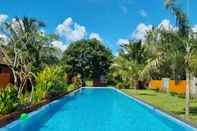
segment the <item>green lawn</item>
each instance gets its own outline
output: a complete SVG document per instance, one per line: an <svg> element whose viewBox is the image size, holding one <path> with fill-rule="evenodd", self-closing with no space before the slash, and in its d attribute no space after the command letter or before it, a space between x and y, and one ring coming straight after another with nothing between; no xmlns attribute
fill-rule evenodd
<svg viewBox="0 0 197 131"><path fill-rule="evenodd" d="M185 119L184 114L184 106L185 102L184 98L183 98L173 95L165 93L153 91L154 90L137 90L137 91L133 89L122 89L122 91L129 95L133 96L153 105L167 112L169 112L177 116L177 117L181 117L181 118ZM197 100L195 99L196 100L191 100L191 112L189 118L186 119L191 122L197 125Z"/></svg>

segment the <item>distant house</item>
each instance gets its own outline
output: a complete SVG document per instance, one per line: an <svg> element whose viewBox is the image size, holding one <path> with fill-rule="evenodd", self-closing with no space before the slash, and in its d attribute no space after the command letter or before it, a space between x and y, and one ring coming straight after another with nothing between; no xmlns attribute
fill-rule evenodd
<svg viewBox="0 0 197 131"><path fill-rule="evenodd" d="M1 51L0 52L0 88L7 87L5 86L11 83L13 83L13 75L12 71L9 67L9 66L6 65L4 61L4 57Z"/></svg>
<svg viewBox="0 0 197 131"><path fill-rule="evenodd" d="M102 77L101 75L99 80L94 80L93 83L94 86L106 86L107 82L105 78L106 77L102 75Z"/></svg>

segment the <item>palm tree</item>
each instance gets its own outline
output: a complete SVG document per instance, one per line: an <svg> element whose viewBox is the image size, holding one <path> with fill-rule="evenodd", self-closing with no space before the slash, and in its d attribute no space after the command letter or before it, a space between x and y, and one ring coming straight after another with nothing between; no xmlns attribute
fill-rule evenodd
<svg viewBox="0 0 197 131"><path fill-rule="evenodd" d="M187 81L186 88L186 95L185 112L186 116L190 115L189 114L189 108L190 90L190 78L191 70L190 63L191 57L193 53L192 53L195 49L193 46L191 41L189 37L190 37L190 28L188 20L186 15L181 9L176 6L175 0L166 0L166 5L167 9L171 10L174 15L176 16L177 24L179 28L179 36L178 36L182 41L185 47L185 55L184 59L185 63L186 81Z"/></svg>
<svg viewBox="0 0 197 131"><path fill-rule="evenodd" d="M132 86L130 87L135 87L134 82L139 79L140 66L135 62L137 61L132 60L128 60L121 56L117 56L114 60L113 64L111 66L111 70L113 71L112 75L115 79L117 77L121 77L121 78L124 82L129 84L130 85Z"/></svg>
<svg viewBox="0 0 197 131"><path fill-rule="evenodd" d="M119 56L114 59L114 63L112 64L112 68L114 71L114 76L118 76L122 77L123 80L127 82L124 83L130 82L129 83L131 86L136 88L136 85L133 84L142 80L141 73L143 67L147 58L146 49L142 43L141 41L132 41L130 40L128 44L123 44L121 45L121 49L119 55Z"/></svg>
<svg viewBox="0 0 197 131"><path fill-rule="evenodd" d="M185 71L186 83L186 92L185 115L188 116L189 114L189 108L190 88L190 79L194 65L196 64L196 53L197 49L196 42L194 42L193 32L191 32L186 15L185 14L180 8L176 7L175 0L166 0L166 5L167 9L171 10L173 14L175 14L177 21L178 31L174 31L172 30L168 31L163 29L157 32L159 36L159 40L155 40L156 35L153 39L153 35L149 35L147 40L149 41L148 43L152 42L155 45L157 54L155 58L151 60L151 62L145 66L144 71L142 72L146 73L152 71L150 70L155 70L162 65L168 61L170 62L172 70L174 70L174 74L176 74L176 70L181 68L179 67L183 67ZM181 71L177 73L184 72L182 71Z"/></svg>

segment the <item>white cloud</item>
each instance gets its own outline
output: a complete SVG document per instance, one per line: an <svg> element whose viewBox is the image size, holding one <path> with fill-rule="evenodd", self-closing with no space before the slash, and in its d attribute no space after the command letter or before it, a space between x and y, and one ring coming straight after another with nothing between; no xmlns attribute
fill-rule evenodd
<svg viewBox="0 0 197 131"><path fill-rule="evenodd" d="M139 13L141 17L147 17L148 16L147 12L143 9L139 10Z"/></svg>
<svg viewBox="0 0 197 131"><path fill-rule="evenodd" d="M119 39L117 42L118 45L129 44L129 40L127 39Z"/></svg>
<svg viewBox="0 0 197 131"><path fill-rule="evenodd" d="M98 33L94 33L94 32L90 34L89 39L96 39L100 41L102 41L102 39Z"/></svg>
<svg viewBox="0 0 197 131"><path fill-rule="evenodd" d="M68 17L63 23L58 25L56 29L57 34L58 34L65 37L67 39L65 40L71 41L75 41L80 40L84 38L86 34L86 29L85 27L78 24L79 23L74 23L71 17Z"/></svg>
<svg viewBox="0 0 197 131"><path fill-rule="evenodd" d="M197 33L197 25L195 25L192 27L192 31L196 33Z"/></svg>
<svg viewBox="0 0 197 131"><path fill-rule="evenodd" d="M56 41L52 41L51 44L55 47L61 49L63 51L65 51L67 49L68 45L65 45L62 41L54 40Z"/></svg>
<svg viewBox="0 0 197 131"><path fill-rule="evenodd" d="M145 25L144 23L140 23L132 34L132 38L136 40L140 40L144 41L145 39L146 33L152 29L152 25Z"/></svg>
<svg viewBox="0 0 197 131"><path fill-rule="evenodd" d="M2 14L0 14L0 24L1 24L7 20L8 19L8 15Z"/></svg>
<svg viewBox="0 0 197 131"><path fill-rule="evenodd" d="M158 28L164 29L167 30L176 30L176 27L172 27L174 26L169 22L171 21L167 19L163 19L165 20L162 20L160 24L159 23Z"/></svg>

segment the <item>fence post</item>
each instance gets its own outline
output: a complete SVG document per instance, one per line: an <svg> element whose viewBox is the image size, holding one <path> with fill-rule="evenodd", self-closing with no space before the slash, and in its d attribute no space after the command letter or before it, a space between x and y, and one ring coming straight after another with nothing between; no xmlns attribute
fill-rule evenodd
<svg viewBox="0 0 197 131"><path fill-rule="evenodd" d="M168 92L169 88L169 78L162 78L162 91L167 92Z"/></svg>

